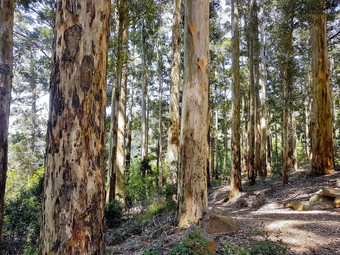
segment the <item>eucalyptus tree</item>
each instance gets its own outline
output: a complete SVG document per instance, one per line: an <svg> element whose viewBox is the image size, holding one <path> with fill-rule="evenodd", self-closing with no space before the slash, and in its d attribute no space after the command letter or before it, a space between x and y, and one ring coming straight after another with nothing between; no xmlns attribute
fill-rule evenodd
<svg viewBox="0 0 340 255"><path fill-rule="evenodd" d="M44 193L42 211L42 219L40 237L40 254L105 254L104 233L104 211L105 193L104 189L105 171L105 132L104 125L106 101L106 77L108 38L108 21L110 14L110 1L105 0L89 1L85 3L77 1L58 2L56 11L55 32L52 68L50 84L51 89L47 141L46 167L44 181Z"/></svg>
<svg viewBox="0 0 340 255"><path fill-rule="evenodd" d="M184 62L184 84L181 125L181 143L180 147L181 155L181 166L179 174L177 223L181 226L187 226L197 222L208 208L207 189L207 178L206 173L207 165L207 136L209 124L208 112L209 64L209 2L205 0L187 0L185 6L185 18L184 47L185 51Z"/></svg>
<svg viewBox="0 0 340 255"><path fill-rule="evenodd" d="M118 0L116 3L116 12L117 20L116 18L115 49L116 60L115 73L115 85L111 100L112 104L111 116L110 137L109 170L108 168L108 186L106 196L106 202L109 203L116 198L124 203L125 191L125 144L126 122L126 109L127 91L128 69L128 60L129 56L128 52L129 30L129 2L126 0Z"/></svg>
<svg viewBox="0 0 340 255"><path fill-rule="evenodd" d="M179 132L180 123L179 122L180 110L179 103L180 81L180 72L181 50L181 20L182 0L174 0L173 13L172 38L172 56L171 77L169 111L169 129L168 138L166 160L167 158L167 184L174 184L177 182L178 164Z"/></svg>
<svg viewBox="0 0 340 255"><path fill-rule="evenodd" d="M240 78L239 55L239 21L238 0L231 0L232 14L232 54L232 76L233 80L232 85L232 95L233 99L232 112L233 119L232 136L232 153L231 176L231 187L229 195L229 198L233 197L236 193L242 192L241 171L241 155L240 132L240 98Z"/></svg>
<svg viewBox="0 0 340 255"><path fill-rule="evenodd" d="M0 143L0 241L1 243L3 221L4 203L8 156L8 130L11 98L13 58L13 32L14 10L14 0L1 0L0 3L0 70Z"/></svg>
<svg viewBox="0 0 340 255"><path fill-rule="evenodd" d="M331 102L331 93L329 83L329 67L327 35L327 9L323 9L319 8L316 13L312 14L311 29L312 61L313 92L312 111L312 167L311 174L315 176L334 172L334 158L332 133Z"/></svg>

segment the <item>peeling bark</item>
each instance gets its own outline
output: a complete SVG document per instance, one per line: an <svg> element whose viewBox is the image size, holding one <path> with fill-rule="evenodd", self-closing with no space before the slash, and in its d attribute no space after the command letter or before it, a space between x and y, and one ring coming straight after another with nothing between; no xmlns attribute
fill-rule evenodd
<svg viewBox="0 0 340 255"><path fill-rule="evenodd" d="M180 110L179 105L180 78L181 44L181 10L182 0L174 0L173 22L172 35L172 56L171 79L171 85L169 109L169 125L168 140L166 160L167 160L167 184L173 184L177 182L178 164L179 133L179 114Z"/></svg>
<svg viewBox="0 0 340 255"><path fill-rule="evenodd" d="M104 206L105 194L104 190L105 154L105 130L104 126L106 99L106 80L108 23L110 7L110 1L100 0L88 0L85 7L83 2L79 4L79 15L68 10L66 2L59 1L57 5L55 28L55 39L50 86L51 90L47 138L46 167L44 181L44 195L43 199L39 254L105 254L104 231ZM60 39L60 44L55 42Z"/></svg>
<svg viewBox="0 0 340 255"><path fill-rule="evenodd" d="M332 127L331 104L331 96L329 82L329 66L327 42L327 23L326 12L319 14L315 14L311 27L312 57L313 92L312 113L312 168L311 175L316 176L334 172L334 161L332 137Z"/></svg>
<svg viewBox="0 0 340 255"><path fill-rule="evenodd" d="M208 208L206 167L207 159L207 137L209 125L208 107L209 79L208 75L209 71L209 2L205 0L187 0L185 14L185 54L184 84L181 126L181 166L179 174L179 178L178 193L179 197L178 202L177 221L179 226L189 226L201 219Z"/></svg>
<svg viewBox="0 0 340 255"><path fill-rule="evenodd" d="M0 124L0 194L0 242L1 244L2 233L5 191L8 159L8 130L11 98L12 82L13 54L13 31L14 9L14 0L0 0Z"/></svg>

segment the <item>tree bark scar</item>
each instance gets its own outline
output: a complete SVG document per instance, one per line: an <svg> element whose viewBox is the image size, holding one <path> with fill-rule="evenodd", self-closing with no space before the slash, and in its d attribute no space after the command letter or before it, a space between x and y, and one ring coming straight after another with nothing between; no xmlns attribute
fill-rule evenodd
<svg viewBox="0 0 340 255"><path fill-rule="evenodd" d="M193 48L195 52L196 41L195 43L195 41L196 37L195 39L196 31L196 23L191 24L193 25L189 24L189 29L192 35L193 43Z"/></svg>
<svg viewBox="0 0 340 255"><path fill-rule="evenodd" d="M65 62L73 62L79 49L79 44L81 37L82 28L78 25L74 25L65 30L64 35L64 39L66 47L66 49L64 53L63 52L62 61Z"/></svg>
<svg viewBox="0 0 340 255"><path fill-rule="evenodd" d="M81 6L78 0L67 0L66 5L66 9L70 12L75 15L79 15L79 10L81 7Z"/></svg>
<svg viewBox="0 0 340 255"><path fill-rule="evenodd" d="M93 76L94 64L94 60L92 56L86 55L88 56L84 56L84 57L81 64L80 73L80 80L81 80L80 84L81 88L85 91L88 91L90 88L92 84Z"/></svg>
<svg viewBox="0 0 340 255"><path fill-rule="evenodd" d="M93 21L94 20L96 15L95 12L95 7L91 0L88 0L86 4L86 13L89 13L90 15L90 17L89 22L91 28Z"/></svg>

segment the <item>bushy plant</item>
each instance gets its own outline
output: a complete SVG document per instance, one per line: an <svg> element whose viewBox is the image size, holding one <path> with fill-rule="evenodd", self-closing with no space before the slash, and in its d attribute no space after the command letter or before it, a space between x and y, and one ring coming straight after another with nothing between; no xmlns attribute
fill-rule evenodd
<svg viewBox="0 0 340 255"><path fill-rule="evenodd" d="M4 237L5 243L10 246L12 241L16 240L16 244L26 249L27 253L31 253L36 250L40 230L41 212L41 205L43 190L43 167L36 172L27 188L23 188L19 191L17 196L9 199L6 199L4 215Z"/></svg>
<svg viewBox="0 0 340 255"><path fill-rule="evenodd" d="M126 179L128 180L126 187L126 199L127 205L131 205L137 201L144 201L151 197L159 191L157 183L158 183L158 172L155 165L151 163L150 159L145 159L144 161L140 161L135 159L132 164L128 171L128 175Z"/></svg>
<svg viewBox="0 0 340 255"><path fill-rule="evenodd" d="M214 254L215 248L215 242L211 241L204 237L198 228L194 227L192 227L189 232L185 235L182 241L176 245L174 247L169 254L172 255L180 255L184 254L189 255L201 255Z"/></svg>
<svg viewBox="0 0 340 255"><path fill-rule="evenodd" d="M119 226L122 221L123 212L123 208L122 203L116 200L113 200L112 202L106 205L105 204L105 208L104 215L107 229L108 228L114 228Z"/></svg>

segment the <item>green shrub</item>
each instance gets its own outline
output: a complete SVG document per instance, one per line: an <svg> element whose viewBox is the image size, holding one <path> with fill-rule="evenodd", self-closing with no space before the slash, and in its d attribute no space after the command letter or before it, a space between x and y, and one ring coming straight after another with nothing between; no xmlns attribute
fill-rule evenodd
<svg viewBox="0 0 340 255"><path fill-rule="evenodd" d="M170 255L180 255L184 254L189 255L199 255L214 254L215 246L211 246L211 244L215 244L214 241L210 241L202 235L202 234L198 228L194 227L192 227L189 233L186 234L181 242L174 246L174 247L169 254Z"/></svg>
<svg viewBox="0 0 340 255"><path fill-rule="evenodd" d="M105 204L105 208L104 215L107 228L114 228L119 226L122 221L123 212L123 208L121 202L117 201L118 200L113 200L112 202L106 205Z"/></svg>
<svg viewBox="0 0 340 255"><path fill-rule="evenodd" d="M25 249L27 254L33 254L37 247L40 229L41 213L41 205L43 190L43 167L39 170L38 170L31 180L27 188L23 188L18 192L17 196L6 200L4 214L4 231L3 235L6 245L11 247L11 242L15 242L18 249Z"/></svg>
<svg viewBox="0 0 340 255"><path fill-rule="evenodd" d="M248 247L244 244L236 245L228 243L224 243L222 248L219 250L221 251L223 255L284 255L288 253L289 249L286 247L277 244L267 239L263 241L262 241L255 245L250 247Z"/></svg>

